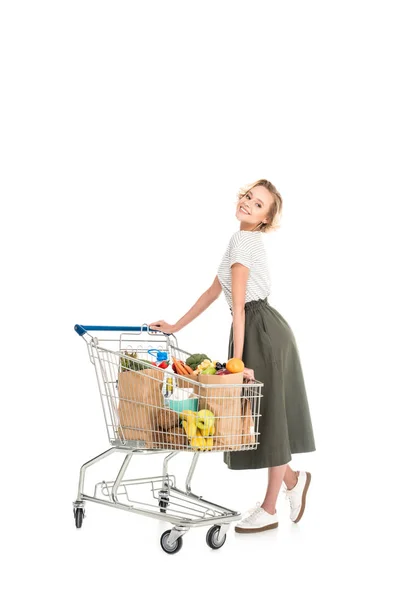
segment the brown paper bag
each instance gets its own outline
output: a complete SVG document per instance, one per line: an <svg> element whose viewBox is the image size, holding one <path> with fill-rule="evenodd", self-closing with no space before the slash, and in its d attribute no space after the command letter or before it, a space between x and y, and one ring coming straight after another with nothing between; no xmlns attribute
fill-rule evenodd
<svg viewBox="0 0 400 600"><path fill-rule="evenodd" d="M252 413L252 408L251 401L247 398L242 398L242 438L241 443L247 445L253 445L256 441L256 437L254 431L254 419Z"/></svg>
<svg viewBox="0 0 400 600"><path fill-rule="evenodd" d="M175 426L170 429L166 431L160 428L154 435L153 447L158 448L170 450L187 450L188 440L185 431L181 426Z"/></svg>
<svg viewBox="0 0 400 600"><path fill-rule="evenodd" d="M238 385L232 388L224 387L230 384L239 384L243 383L243 373L226 375L199 375L200 390L199 399L199 410L206 409L214 413L215 421L214 448L225 449L240 449L242 442L242 420L241 399L242 387ZM220 385L224 384L223 388L207 388L202 384L213 384Z"/></svg>
<svg viewBox="0 0 400 600"><path fill-rule="evenodd" d="M178 387L183 388L193 388L194 393L197 395L199 391L199 386L195 384L197 384L199 375L190 375L188 374L184 376L186 377L193 381L193 383L188 382L181 380L178 376L176 379Z"/></svg>
<svg viewBox="0 0 400 600"><path fill-rule="evenodd" d="M164 373L155 369L144 369L137 371L125 371L118 374L118 382L119 402L118 411L122 432L121 437L130 440L140 440L145 442L147 447L151 447L153 442L154 432L157 426L156 421L158 412L164 405L162 388Z"/></svg>

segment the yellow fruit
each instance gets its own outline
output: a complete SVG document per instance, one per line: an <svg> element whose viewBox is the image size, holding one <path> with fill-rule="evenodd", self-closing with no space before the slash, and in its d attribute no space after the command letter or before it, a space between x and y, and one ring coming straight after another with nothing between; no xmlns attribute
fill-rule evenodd
<svg viewBox="0 0 400 600"><path fill-rule="evenodd" d="M189 422L193 420L195 420L197 413L193 411L189 410L185 410L180 413L180 417L183 419L187 420Z"/></svg>
<svg viewBox="0 0 400 600"><path fill-rule="evenodd" d="M232 373L239 373L244 371L245 366L242 360L235 358L231 358L226 364L226 369Z"/></svg>
<svg viewBox="0 0 400 600"><path fill-rule="evenodd" d="M188 438L192 438L196 437L199 433L199 432L196 426L195 420L188 421L184 420L182 420L181 424Z"/></svg>
<svg viewBox="0 0 400 600"><path fill-rule="evenodd" d="M208 437L205 441L206 443L206 447L207 449L211 449L213 446L213 439L212 437Z"/></svg>
<svg viewBox="0 0 400 600"><path fill-rule="evenodd" d="M193 437L190 442L192 447L197 449L201 449L205 448L206 444L206 440L200 435L196 435L198 436Z"/></svg>
<svg viewBox="0 0 400 600"><path fill-rule="evenodd" d="M189 438L193 438L197 436L197 430L196 423L194 422L192 423L188 423L187 434L187 435Z"/></svg>
<svg viewBox="0 0 400 600"><path fill-rule="evenodd" d="M198 412L196 416L196 422L197 426L200 430L209 429L213 426L215 420L215 416L214 415L211 411L204 409Z"/></svg>
<svg viewBox="0 0 400 600"><path fill-rule="evenodd" d="M210 430L210 434L212 437L215 433L215 425L213 425Z"/></svg>

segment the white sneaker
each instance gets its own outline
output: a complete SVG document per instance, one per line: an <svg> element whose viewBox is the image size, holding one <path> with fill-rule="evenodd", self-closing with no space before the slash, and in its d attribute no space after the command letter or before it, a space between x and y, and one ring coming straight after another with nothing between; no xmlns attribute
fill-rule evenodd
<svg viewBox="0 0 400 600"><path fill-rule="evenodd" d="M283 491L289 501L291 510L290 517L294 523L298 523L302 517L305 509L306 501L306 496L311 480L311 475L309 472L299 471L297 484L290 490L287 489Z"/></svg>
<svg viewBox="0 0 400 600"><path fill-rule="evenodd" d="M264 510L259 504L249 515L238 523L235 528L235 531L239 533L252 533L264 531L278 527L278 521L277 512L273 515Z"/></svg>

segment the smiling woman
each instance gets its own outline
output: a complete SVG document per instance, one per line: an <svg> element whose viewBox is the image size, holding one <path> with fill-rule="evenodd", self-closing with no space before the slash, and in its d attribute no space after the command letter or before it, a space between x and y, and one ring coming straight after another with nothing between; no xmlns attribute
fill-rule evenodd
<svg viewBox="0 0 400 600"><path fill-rule="evenodd" d="M310 452L316 450L306 391L296 342L290 326L278 311L269 304L268 298L271 288L268 263L261 233L278 228L282 205L282 198L274 186L267 180L259 180L253 184L239 190L235 216L240 222L240 229L232 235L218 269L218 276L233 318L229 337L228 356L242 359L249 373L264 384L259 426L260 436L258 449L245 452L224 452L224 460L228 467L235 470L269 468L268 485L264 501L235 527L238 533L248 533L277 528L276 502L283 480L290 503L292 521L298 522L304 513L306 495L312 475L304 471L294 472L288 464L294 453Z"/></svg>
<svg viewBox="0 0 400 600"><path fill-rule="evenodd" d="M292 330L284 318L268 301L271 287L267 257L262 234L278 228L282 205L282 199L278 191L268 180L261 179L252 184L240 189L237 197L236 216L240 223L240 229L232 235L217 271L217 276L209 289L205 291L192 308L174 326L162 321L154 322L150 326L166 332L179 331L210 306L223 291L233 318L229 337L228 358L242 359L245 365L244 375L247 380L256 379L264 384L259 423L259 444L256 449L243 452L224 452L224 460L229 468L239 470L269 468L268 485L263 503L236 526L236 531L242 533L258 532L277 527L276 502L283 480L290 503L292 521L298 522L304 513L305 501L311 475L304 471L294 472L288 464L293 454L315 451L314 436L298 350Z"/></svg>

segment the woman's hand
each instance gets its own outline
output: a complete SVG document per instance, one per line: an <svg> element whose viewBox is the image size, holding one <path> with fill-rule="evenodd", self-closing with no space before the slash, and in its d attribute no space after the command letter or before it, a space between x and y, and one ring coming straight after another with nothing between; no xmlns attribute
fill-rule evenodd
<svg viewBox="0 0 400 600"><path fill-rule="evenodd" d="M174 333L178 331L175 324L170 324L162 320L152 322L149 326L151 329L158 330L164 333Z"/></svg>
<svg viewBox="0 0 400 600"><path fill-rule="evenodd" d="M254 370L249 368L244 367L243 375L244 379L255 381L254 372Z"/></svg>

